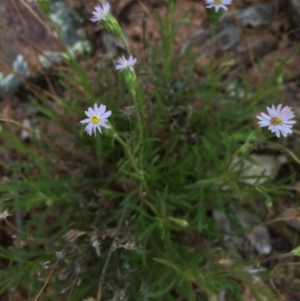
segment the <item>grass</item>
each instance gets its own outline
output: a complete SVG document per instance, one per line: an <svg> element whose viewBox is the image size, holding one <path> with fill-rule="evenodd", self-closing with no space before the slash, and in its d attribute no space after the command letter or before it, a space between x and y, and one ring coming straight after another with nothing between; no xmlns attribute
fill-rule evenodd
<svg viewBox="0 0 300 301"><path fill-rule="evenodd" d="M284 64L278 65L274 77L266 79L262 87L254 91L242 80L230 83L225 79L232 62L230 55L212 62L212 67L201 67L206 80L201 83L193 76L197 55L188 52L179 57L171 57L174 39L179 23L174 26L173 15L175 2L169 1L169 16L161 21L161 48L149 44L149 62L141 62L136 70L137 85L129 86L124 72L119 74L110 66L100 67L93 78L88 77L88 71L74 58L65 59L65 68L54 74L56 91L44 89L44 93L31 93L27 105L37 112L37 132L31 133L31 142L19 140L20 124L3 117L1 154L9 154L1 157L1 170L9 179L0 186L0 208L7 209L11 216L3 216L3 228L10 240L8 245L0 247L1 266L0 275L0 292L9 292L10 301L18 291L27 300L84 300L90 298L101 300L211 300L224 290L228 300L244 300L242 296L244 288L250 289L256 300L278 300L272 290L254 283L251 275L243 269L253 261L231 258L231 251L223 247L223 235L210 214L216 208L225 213L234 223L238 224L231 206L256 208L256 200L263 199L270 206L280 200L282 194L294 195L288 190L294 180L274 186L270 180L250 185L241 181L241 169L232 169L230 162L237 155L247 159L261 133L256 126L255 114L277 100L280 82L277 75L282 75ZM116 134L111 131L91 137L85 134L79 121L83 119L85 110L99 100L113 113L109 120ZM279 144L280 140L269 139L260 144L260 150ZM134 113L128 117L121 111L128 106L134 106ZM178 65L185 66L178 75ZM243 98L238 95L241 88L244 92ZM162 53L161 59L153 53ZM291 162L298 159L290 157Z"/></svg>

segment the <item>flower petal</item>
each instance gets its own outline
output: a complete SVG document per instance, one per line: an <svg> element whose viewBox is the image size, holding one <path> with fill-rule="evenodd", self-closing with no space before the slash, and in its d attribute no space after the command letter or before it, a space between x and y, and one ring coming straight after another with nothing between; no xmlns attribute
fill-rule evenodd
<svg viewBox="0 0 300 301"><path fill-rule="evenodd" d="M261 115L264 119L269 120L271 120L271 117L268 115L264 113L261 113Z"/></svg>
<svg viewBox="0 0 300 301"><path fill-rule="evenodd" d="M108 111L104 113L105 114L100 115L101 119L106 119L111 115L111 111Z"/></svg>
<svg viewBox="0 0 300 301"><path fill-rule="evenodd" d="M80 123L85 124L85 123L89 123L90 122L90 118L86 118L88 119L81 120Z"/></svg>
<svg viewBox="0 0 300 301"><path fill-rule="evenodd" d="M102 116L102 115L105 111L106 110L106 106L104 105L100 105L100 106L97 110L96 112L98 116L99 115L101 118Z"/></svg>

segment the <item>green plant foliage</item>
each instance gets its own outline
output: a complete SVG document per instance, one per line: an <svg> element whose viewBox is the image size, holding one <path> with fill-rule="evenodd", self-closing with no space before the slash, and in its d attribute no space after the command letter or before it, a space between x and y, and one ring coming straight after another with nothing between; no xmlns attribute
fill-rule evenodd
<svg viewBox="0 0 300 301"><path fill-rule="evenodd" d="M219 263L231 253L219 246L223 236L210 215L212 208L218 208L236 222L229 205L253 205L256 198L263 198L270 207L280 194L289 193L283 181L275 187L269 181L259 182L265 175L255 177L256 185L249 185L242 181L243 168L232 168L231 161L237 155L249 160L249 154L253 151L260 136L253 126L255 115L262 108L259 104L261 100L272 99L277 91L285 64L279 64L274 78L270 78L261 90L253 91L243 82L236 82L234 88L222 80L232 63L231 57L225 57L212 67L203 67L205 82L199 83L193 75L197 54L188 52L176 58L172 58L172 48L181 20L174 21L175 1L169 1L169 13L166 19L158 18L161 30L161 49L149 44L149 62L142 62L149 72L146 76L137 69L137 85L132 92L126 81L109 66L99 66L96 76L90 77L89 70L72 57L65 59L65 70L53 74L62 93L31 95L29 106L38 113L37 131L32 133L30 143L19 140L17 125L7 122L2 125L0 151L14 153L14 160L0 159L1 169L10 179L0 185L0 207L7 210L12 216L1 217L4 230L15 241L7 248L1 246L0 294L8 290L13 301L14 292L24 288L28 300L86 300L101 295L103 300L210 300L223 290L230 300L242 300L243 288L250 287L256 300L266 300L263 296L277 300L267 288L253 285L251 275L242 269L248 262L237 261L231 268ZM105 104L112 113L109 121L115 132L88 136L79 121L85 118L84 111L95 103ZM131 116L127 116L121 111L127 106L135 106ZM179 75L174 76L180 64L185 66ZM239 98L238 89L243 89L245 97ZM39 3L47 11L48 1ZM60 129L53 134L46 128ZM195 104L200 96L201 108ZM154 87L146 87L149 81ZM264 140L265 145L274 143ZM21 220L18 226L14 220ZM84 58L89 66L89 58Z"/></svg>

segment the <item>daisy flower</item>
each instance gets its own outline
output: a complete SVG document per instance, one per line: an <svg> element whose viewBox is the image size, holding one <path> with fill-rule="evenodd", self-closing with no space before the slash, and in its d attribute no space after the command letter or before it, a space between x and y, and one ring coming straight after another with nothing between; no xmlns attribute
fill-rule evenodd
<svg viewBox="0 0 300 301"><path fill-rule="evenodd" d="M129 68L132 72L134 71L133 66L136 64L137 60L137 59L130 55L129 59L128 60L123 56L118 59L117 62L118 63L115 68L117 69L115 70L121 70L121 71L127 68Z"/></svg>
<svg viewBox="0 0 300 301"><path fill-rule="evenodd" d="M102 20L106 20L106 16L109 12L110 8L110 4L109 3L105 3L102 9L100 6L101 5L97 5L92 13L93 15L93 16L90 20L93 22L100 22Z"/></svg>
<svg viewBox="0 0 300 301"><path fill-rule="evenodd" d="M85 114L89 117L88 118L80 121L80 123L85 124L87 124L85 130L86 133L91 136L94 131L95 136L97 128L100 133L101 133L101 127L107 128L111 127L107 125L107 118L111 115L111 111L106 111L106 106L101 104L98 108L96 103L93 110L92 106L91 108L90 106L86 112L85 110Z"/></svg>
<svg viewBox="0 0 300 301"><path fill-rule="evenodd" d="M296 123L296 121L291 119L295 117L295 115L291 109L291 108L287 106L282 108L281 104L277 106L277 108L273 105L272 104L272 108L267 107L268 115L264 113L261 113L261 116L257 116L257 117L260 121L258 123L260 127L263 127L268 126L268 128L273 134L274 132L279 139L281 133L286 138L287 134L292 133L292 125Z"/></svg>
<svg viewBox="0 0 300 301"><path fill-rule="evenodd" d="M215 11L218 12L221 8L225 10L226 11L228 10L227 6L231 4L232 0L205 0L206 4L206 7L210 9L211 8L215 8Z"/></svg>

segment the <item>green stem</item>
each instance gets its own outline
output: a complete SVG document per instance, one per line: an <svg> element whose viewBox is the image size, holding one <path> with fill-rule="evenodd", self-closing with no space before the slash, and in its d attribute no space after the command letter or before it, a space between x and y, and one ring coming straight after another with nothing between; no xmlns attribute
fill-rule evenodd
<svg viewBox="0 0 300 301"><path fill-rule="evenodd" d="M127 55L131 55L131 52L128 46L128 44L127 44L123 34L122 33L121 37L120 37L123 44L125 48L127 53L129 54Z"/></svg>
<svg viewBox="0 0 300 301"><path fill-rule="evenodd" d="M143 171L140 170L137 165L133 154L130 149L130 148L124 141L117 133L114 133L113 136L123 147L133 168L139 177L142 182L144 183L144 176Z"/></svg>
<svg viewBox="0 0 300 301"><path fill-rule="evenodd" d="M135 148L134 149L134 154L137 153L138 150L141 144L143 135L143 130L142 121L139 103L137 100L136 93L136 85L134 90L133 92L129 86L130 90L133 101L134 106L136 114L137 124L138 122L139 135L138 142ZM124 35L121 35L121 40L129 56L131 54L130 50L125 40Z"/></svg>
<svg viewBox="0 0 300 301"><path fill-rule="evenodd" d="M213 69L214 67L214 57L215 45L214 40L216 31L216 27L215 24L212 24L211 27L210 35L211 49L211 56L210 54L211 61L211 65Z"/></svg>
<svg viewBox="0 0 300 301"><path fill-rule="evenodd" d="M263 142L266 138L266 137L261 134L257 139L252 145L248 147L242 155L243 155L243 157L247 156L252 150L256 149L257 146ZM242 149L243 148L239 149L242 150Z"/></svg>
<svg viewBox="0 0 300 301"><path fill-rule="evenodd" d="M251 136L251 134L245 143L232 155L226 167L226 169L227 171L234 157L236 157L239 153L243 153L236 164L239 164L240 160L244 158L253 150L267 138L261 134L253 144L249 145L248 144L248 140Z"/></svg>
<svg viewBox="0 0 300 301"><path fill-rule="evenodd" d="M136 113L137 122L138 124L138 129L139 133L138 142L135 147L133 153L136 154L139 149L142 142L143 134L143 127L141 115L139 103L135 94L132 93L132 96L135 109Z"/></svg>
<svg viewBox="0 0 300 301"><path fill-rule="evenodd" d="M210 66L211 66L209 74L208 73L209 79L209 84L210 82L209 89L209 96L205 105L204 104L203 113L202 112L204 121L207 117L212 106L213 98L215 97L217 82L216 84L216 80L219 79L215 77L215 60L214 56L215 46L214 40L215 36L216 28L215 24L211 23L210 38Z"/></svg>

